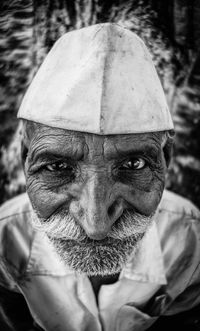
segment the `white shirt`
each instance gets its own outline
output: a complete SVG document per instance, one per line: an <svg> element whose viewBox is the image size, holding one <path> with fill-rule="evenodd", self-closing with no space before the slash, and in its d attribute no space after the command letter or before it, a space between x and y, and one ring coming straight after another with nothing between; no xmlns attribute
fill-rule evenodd
<svg viewBox="0 0 200 331"><path fill-rule="evenodd" d="M45 234L33 231L29 221L32 210L30 203L26 195L22 195L12 200L1 207L0 236L0 254L2 263L0 263L0 284L13 291L21 292L25 298L34 319L41 327L48 331L57 329L63 331L80 330L95 331L131 331L142 331L148 329L161 315L172 315L192 308L200 302L200 213L190 202L170 192L165 191L152 224L141 241L136 255L132 255L120 274L119 279L115 284L101 286L98 296L98 306L97 306L91 283L86 274L79 274L67 268L58 257Z"/></svg>

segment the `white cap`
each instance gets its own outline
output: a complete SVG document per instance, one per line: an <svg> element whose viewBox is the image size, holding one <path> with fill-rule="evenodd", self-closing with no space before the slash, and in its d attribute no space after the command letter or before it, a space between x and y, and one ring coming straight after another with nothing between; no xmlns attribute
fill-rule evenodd
<svg viewBox="0 0 200 331"><path fill-rule="evenodd" d="M103 135L108 134L121 134L151 132L173 129L173 124L163 91L149 52L141 39L130 31L116 24L107 23L95 25L65 34L57 41L38 71L29 88L24 98L18 113L18 117L51 126L71 130L94 133Z"/></svg>

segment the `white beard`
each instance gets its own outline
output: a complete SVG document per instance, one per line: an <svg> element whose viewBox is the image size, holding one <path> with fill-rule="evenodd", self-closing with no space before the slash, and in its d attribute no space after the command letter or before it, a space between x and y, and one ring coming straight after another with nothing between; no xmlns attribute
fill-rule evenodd
<svg viewBox="0 0 200 331"><path fill-rule="evenodd" d="M103 276L114 274L120 272L130 257L136 252L138 244L142 238L150 224L152 223L153 216L147 217L135 212L131 213L127 211L115 223L105 239L101 240L93 240L89 238L83 229L68 213L61 211L57 212L46 220L40 218L33 212L32 223L35 229L46 233L59 255L66 265L81 273L83 272L90 276L98 275Z"/></svg>

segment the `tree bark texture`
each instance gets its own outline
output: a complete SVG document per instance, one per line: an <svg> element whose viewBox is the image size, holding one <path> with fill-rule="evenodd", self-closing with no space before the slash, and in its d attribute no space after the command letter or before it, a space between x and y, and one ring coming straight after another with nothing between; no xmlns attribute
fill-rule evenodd
<svg viewBox="0 0 200 331"><path fill-rule="evenodd" d="M24 189L24 180L19 159L19 144L12 136L17 127L16 114L23 94L33 76L49 50L57 39L66 32L93 24L105 22L115 22L123 25L135 32L144 40L150 50L166 94L167 100L173 116L177 133L174 155L167 180L167 187L189 198L200 207L200 154L199 150L200 138L200 55L199 47L200 43L200 2L196 0L131 0L39 0L17 0L9 1L3 0L0 6L0 68L0 136L2 148L1 152L0 175L1 181L0 202Z"/></svg>

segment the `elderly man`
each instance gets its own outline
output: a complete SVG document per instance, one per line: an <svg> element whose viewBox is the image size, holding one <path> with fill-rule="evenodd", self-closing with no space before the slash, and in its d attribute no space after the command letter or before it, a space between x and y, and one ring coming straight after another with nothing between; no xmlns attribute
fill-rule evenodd
<svg viewBox="0 0 200 331"><path fill-rule="evenodd" d="M22 138L22 155L28 195L24 194L6 203L1 209L0 236L0 281L1 323L3 330L92 331L140 331L154 328L160 330L159 321L166 316L172 316L197 306L200 301L200 234L199 211L188 201L172 193L164 191L166 169L169 163L173 136L173 125L161 86L148 51L142 41L133 33L115 24L100 24L69 33L60 38L47 56L32 83L22 103L18 116L23 121Z"/></svg>

